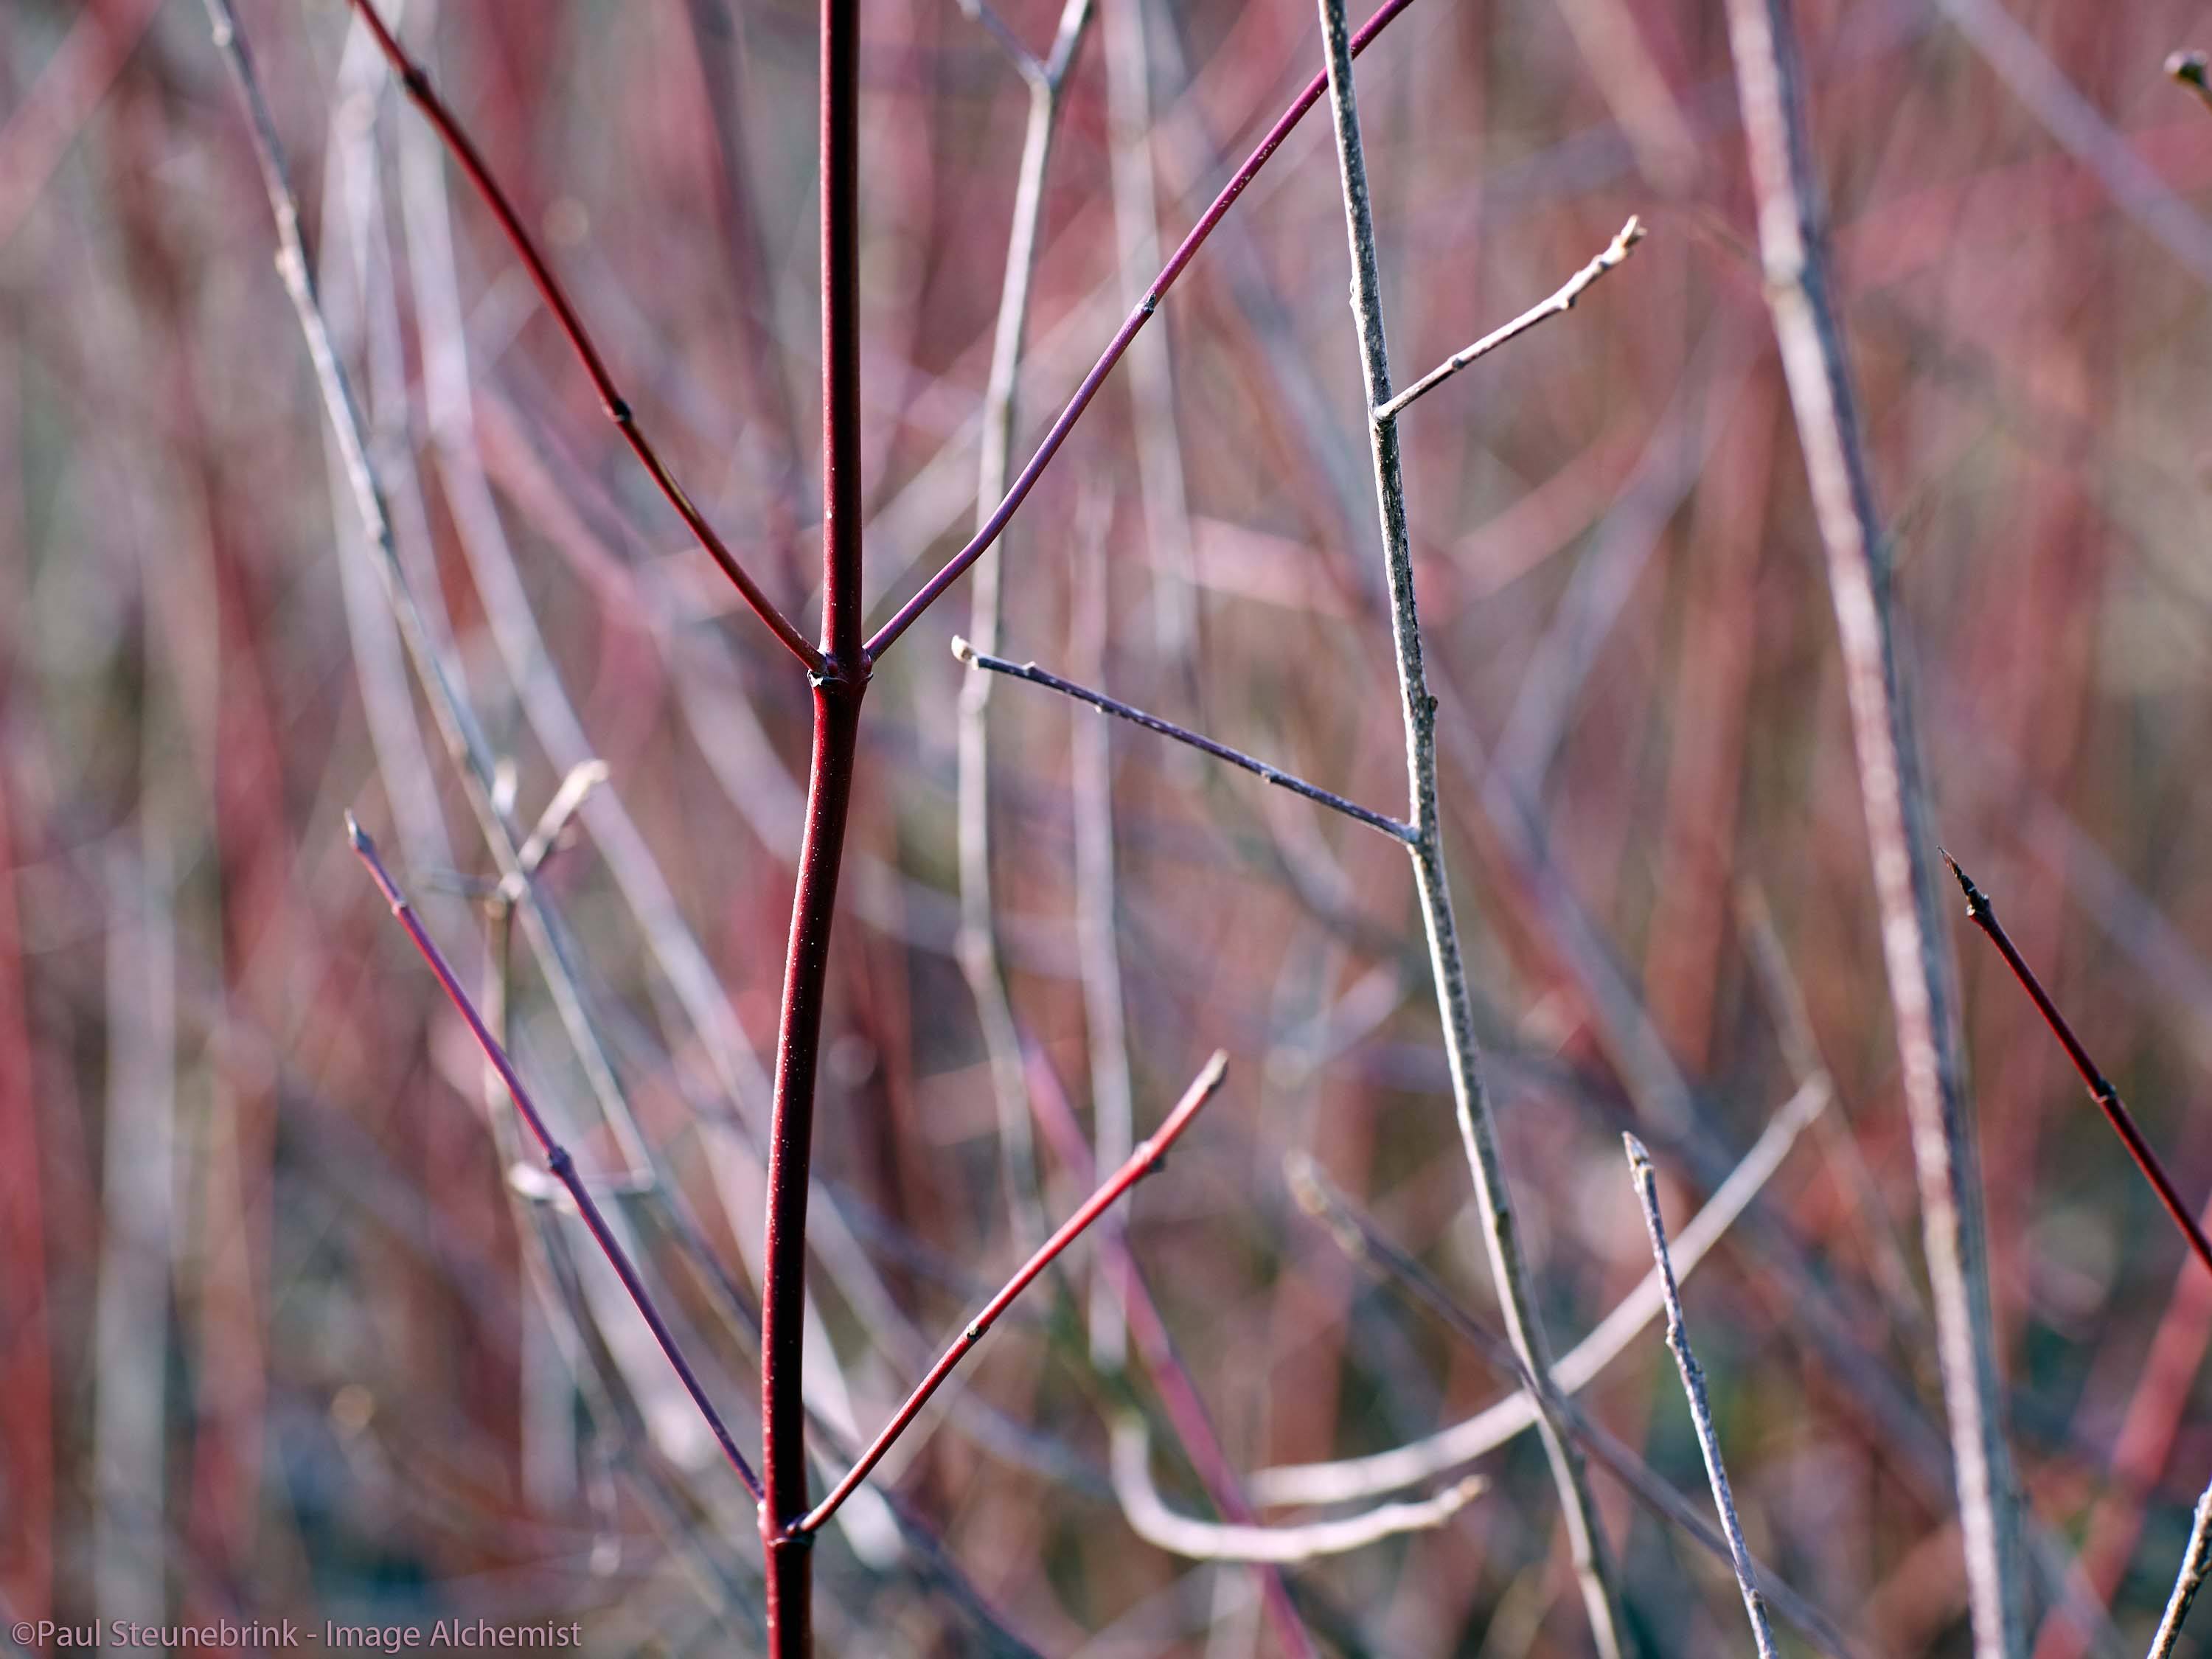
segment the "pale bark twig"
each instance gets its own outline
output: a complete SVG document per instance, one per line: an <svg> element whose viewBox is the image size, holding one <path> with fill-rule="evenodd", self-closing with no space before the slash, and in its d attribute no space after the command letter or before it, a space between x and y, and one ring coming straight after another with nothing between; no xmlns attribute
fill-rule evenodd
<svg viewBox="0 0 2212 1659"><path fill-rule="evenodd" d="M1979 1659L2016 1659L2026 1642L2017 1564L2020 1527L1996 1349L1978 1158L1964 1086L1948 947L1938 903L1917 735L1891 611L1891 555L1878 520L1853 386L1824 250L1825 229L1790 0L1728 0L1729 33L1749 149L1768 296L1807 465L1838 623L1881 932L1919 1187L1938 1350L1958 1489L1975 1650Z"/></svg>
<svg viewBox="0 0 2212 1659"><path fill-rule="evenodd" d="M1110 1456L1115 1493L1134 1531L1146 1540L1171 1553L1189 1559L1292 1565L1355 1552L1395 1536L1442 1527L1487 1487L1486 1477L1467 1476L1437 1494L1418 1500L1387 1502L1350 1516L1275 1526L1206 1522L1176 1513L1162 1501L1148 1469L1149 1439L1137 1425L1123 1423L1113 1434Z"/></svg>
<svg viewBox="0 0 2212 1659"><path fill-rule="evenodd" d="M1777 1659L1774 1638L1725 1469L1703 1371L1690 1345L1657 1195L1656 1173L1648 1152L1632 1134L1624 1134L1624 1142L1665 1300L1667 1320L1666 1340L1680 1370L1710 1483L1757 1647L1763 1659Z"/></svg>
<svg viewBox="0 0 2212 1659"><path fill-rule="evenodd" d="M1468 366L1551 318L1571 310L1583 293L1607 272L1624 263L1646 233L1639 219L1632 215L1607 246L1548 298L1455 354L1394 396L1374 412L1376 420L1390 419L1402 413L1406 408Z"/></svg>
<svg viewBox="0 0 2212 1659"><path fill-rule="evenodd" d="M2191 1534L2177 1577L2148 1655L2149 1659L2169 1659L2175 1649L2185 1619L2197 1592L2212 1572L2212 1486L2208 1486L2196 1505Z"/></svg>
<svg viewBox="0 0 2212 1659"><path fill-rule="evenodd" d="M1438 799L1435 729L1437 706L1425 678L1396 420L1376 417L1368 422L1405 737L1414 837L1409 848L1427 938L1461 1135L1472 1176L1498 1298L1516 1352L1546 1395L1550 1391L1551 1359L1512 1207L1480 1062L1472 1001L1445 865ZM1328 82L1352 273L1352 296L1367 410L1386 409L1392 400L1376 237L1355 91L1344 0L1319 0L1328 58ZM1577 1581L1600 1659L1618 1659L1619 1600L1595 1504L1580 1456L1540 1395L1537 1423L1561 1502Z"/></svg>
<svg viewBox="0 0 2212 1659"><path fill-rule="evenodd" d="M976 1008L997 1113L1000 1159L1014 1237L1022 1248L1031 1248L1045 1231L1020 1041L998 935L993 845L990 682L986 676L964 678L958 701L957 829L961 918L957 955ZM1066 75L1093 15L1093 0L1066 0L1048 64L1024 54L1030 97L988 382L975 494L975 516L980 530L1006 493L1048 170L1058 128ZM987 650L994 649L1004 617L1000 540L978 559L971 593L970 628Z"/></svg>

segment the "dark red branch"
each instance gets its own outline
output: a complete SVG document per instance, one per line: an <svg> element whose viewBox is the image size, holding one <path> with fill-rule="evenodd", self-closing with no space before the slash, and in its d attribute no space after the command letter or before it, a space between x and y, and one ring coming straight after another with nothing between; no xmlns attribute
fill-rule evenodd
<svg viewBox="0 0 2212 1659"><path fill-rule="evenodd" d="M1064 442L1107 377L1220 220L1301 119L1327 91L1326 73L1316 76L1281 115L1185 237L1078 387L1000 502L974 537L868 640L866 650L872 659L889 647L997 538ZM1362 52L1413 0L1388 0L1350 41L1353 54Z"/></svg>
<svg viewBox="0 0 2212 1659"><path fill-rule="evenodd" d="M410 939L468 1026L486 1058L498 1073L525 1122L544 1152L549 1170L568 1192L579 1212L745 1487L757 1501L763 1485L742 1455L637 1273L588 1191L568 1152L554 1136L501 1045L490 1031L455 974L383 864L373 842L349 812L346 823L352 845Z"/></svg>
<svg viewBox="0 0 2212 1659"><path fill-rule="evenodd" d="M2100 1109L2209 1273L2212 1271L2212 1244L2180 1195L2158 1156L2141 1132L2114 1085L2101 1073L1996 919L1992 904L1947 851L1941 854L1965 894L1968 917L1988 936L2036 1006Z"/></svg>
<svg viewBox="0 0 2212 1659"><path fill-rule="evenodd" d="M861 1483L915 1419L933 1394L1024 1289L1140 1179L1150 1174L1222 1083L1227 1063L1226 1053L1217 1051L1153 1136L1139 1144L1119 1169L1036 1252L968 1325L931 1369L836 1487L799 1524L800 1531L811 1532L823 1524Z"/></svg>
<svg viewBox="0 0 2212 1659"><path fill-rule="evenodd" d="M679 516L757 614L811 672L822 670L821 654L755 582L686 494L639 426L629 404L621 396L591 336L471 137L434 91L426 72L407 52L368 0L350 0L405 91L424 115L495 217L586 372L605 410Z"/></svg>
<svg viewBox="0 0 2212 1659"><path fill-rule="evenodd" d="M860 453L857 0L823 0L821 14L821 267L823 422L823 594L821 666L814 675L815 714L805 825L787 946L770 1137L763 1302L763 1497L758 1517L766 1559L769 1651L774 1659L805 1659L811 1651L811 1534L799 1524L808 1508L803 1367L807 1211L815 1093L835 902L853 786L860 714L869 662L861 644L862 567Z"/></svg>

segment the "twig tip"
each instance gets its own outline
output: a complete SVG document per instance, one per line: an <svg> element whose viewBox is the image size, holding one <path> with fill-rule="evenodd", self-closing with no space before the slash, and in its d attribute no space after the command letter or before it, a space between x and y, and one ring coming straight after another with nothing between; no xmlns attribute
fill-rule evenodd
<svg viewBox="0 0 2212 1659"><path fill-rule="evenodd" d="M976 664L977 654L972 645L963 636L955 635L951 641L951 651L955 659L965 665L974 667Z"/></svg>
<svg viewBox="0 0 2212 1659"><path fill-rule="evenodd" d="M357 854L372 857L375 851L374 843L351 811L348 810L343 816L349 844Z"/></svg>
<svg viewBox="0 0 2212 1659"><path fill-rule="evenodd" d="M1639 1177L1654 1168L1650 1156L1646 1147L1633 1133L1623 1132L1624 1147L1633 1172Z"/></svg>
<svg viewBox="0 0 2212 1659"><path fill-rule="evenodd" d="M2164 72L2177 82L2203 89L2209 89L2207 74L2208 58L2203 52L2193 50L2180 50L2170 54L2164 63Z"/></svg>

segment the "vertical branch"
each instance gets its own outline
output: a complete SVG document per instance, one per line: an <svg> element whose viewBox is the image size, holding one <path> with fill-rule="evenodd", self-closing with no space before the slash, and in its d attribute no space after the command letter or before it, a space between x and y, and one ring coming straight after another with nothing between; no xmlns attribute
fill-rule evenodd
<svg viewBox="0 0 2212 1659"><path fill-rule="evenodd" d="M958 851L961 916L958 957L976 1005L996 1103L1002 1165L1015 1238L1026 1249L1044 1235L1023 1057L996 929L991 841L989 729L992 676L973 674L963 681L958 708ZM987 391L977 485L979 533L1006 493L1047 173L1054 137L1065 75L1091 15L1092 0L1066 0L1049 61L1027 68L1030 102ZM1001 544L994 543L976 562L969 630L981 651L996 652L1002 623Z"/></svg>
<svg viewBox="0 0 2212 1659"><path fill-rule="evenodd" d="M1407 744L1413 828L1412 857L1443 1032L1458 1123L1481 1215L1485 1241L1510 1340L1523 1366L1548 1389L1552 1365L1514 1216L1480 1062L1469 993L1443 855L1438 802L1435 730L1437 702L1428 688L1423 661L1396 416L1370 414L1368 427L1390 599L1393 636ZM1352 303L1359 340L1367 411L1382 411L1392 400L1376 241L1343 0L1319 0L1328 55L1328 76L1352 267ZM1579 1451L1569 1440L1544 1392L1537 1395L1539 1428L1561 1499L1578 1582L1601 1659L1618 1659L1617 1601L1595 1502Z"/></svg>
<svg viewBox="0 0 2212 1659"><path fill-rule="evenodd" d="M1911 712L1891 620L1891 564L1879 527L1855 398L1825 258L1823 215L1806 122L1804 93L1789 0L1728 0L1729 33L1751 161L1767 289L1824 545L1840 641L1921 1201L1945 1399L1958 1481L1972 1620L1978 1659L2013 1659L2025 1642L2015 1567L2018 1526L2009 1456L2003 1433L1979 1172L1962 1083L1950 960L1942 930Z"/></svg>
<svg viewBox="0 0 2212 1659"><path fill-rule="evenodd" d="M773 1659L804 1659L811 1652L811 1535L798 1526L808 1507L804 1372L806 1225L813 1110L830 933L853 781L860 709L869 669L861 635L861 536L857 173L858 169L858 0L822 0L820 52L821 270L823 437L822 460L823 574L821 672L812 675L814 715L806 813L784 973L769 1151L762 1326L763 1482L760 1526L766 1559L768 1637Z"/></svg>

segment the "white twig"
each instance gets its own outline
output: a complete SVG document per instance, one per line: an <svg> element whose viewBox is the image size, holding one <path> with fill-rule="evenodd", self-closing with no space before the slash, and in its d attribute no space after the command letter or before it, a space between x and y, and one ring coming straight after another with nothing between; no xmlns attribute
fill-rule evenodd
<svg viewBox="0 0 2212 1659"><path fill-rule="evenodd" d="M1942 1376L1960 1510L1969 1603L1977 1659L2017 1659L2026 1648L2018 1569L2019 1525L1991 1316L1980 1174L1962 1079L1952 975L1910 697L1890 613L1891 559L1879 526L1852 382L1823 248L1825 229L1790 0L1728 0L1729 29L1753 180L1767 291L1825 552L1843 659L1907 1111L1911 1121Z"/></svg>
<svg viewBox="0 0 2212 1659"><path fill-rule="evenodd" d="M1026 1249L1045 1235L1024 1064L997 927L991 800L990 678L976 674L963 681L958 701L957 830L960 911L957 956L974 1000L996 1104L1000 1158L1014 1236ZM1065 70L1088 28L1093 0L1066 0L1049 63L1025 73L1030 100L989 369L975 496L978 527L988 521L1006 490L1047 178L1058 126ZM1003 617L1002 538L977 560L971 590L970 629L986 652L995 650Z"/></svg>
<svg viewBox="0 0 2212 1659"><path fill-rule="evenodd" d="M1763 1659L1777 1659L1772 1631L1731 1492L1713 1420L1704 1375L1690 1345L1657 1197L1655 1171L1647 1151L1633 1134L1624 1134L1624 1142L1642 1208L1667 1310L1667 1342L1680 1370L1736 1578L1743 1597L1757 1647Z"/></svg>
<svg viewBox="0 0 2212 1659"><path fill-rule="evenodd" d="M1203 1521L1177 1513L1167 1506L1152 1482L1149 1465L1149 1437L1139 1423L1131 1419L1117 1424L1112 1435L1111 1469L1115 1494L1133 1531L1158 1547L1185 1559L1289 1565L1358 1551L1396 1534L1438 1528L1482 1492L1488 1483L1483 1476L1469 1476L1425 1500L1386 1503L1354 1515L1283 1526L1244 1525Z"/></svg>
<svg viewBox="0 0 2212 1659"><path fill-rule="evenodd" d="M2167 1659L2174 1651L2182 1626L2194 1598L2212 1571L2212 1486L2209 1486L2196 1506L2191 1532L2171 1595L2148 1652L2149 1659Z"/></svg>
<svg viewBox="0 0 2212 1659"><path fill-rule="evenodd" d="M1393 420L1407 407L1469 365L1547 319L1571 310L1583 294L1608 271L1623 264L1646 233L1638 217L1632 216L1609 245L1547 299L1455 354L1373 411L1376 421Z"/></svg>

